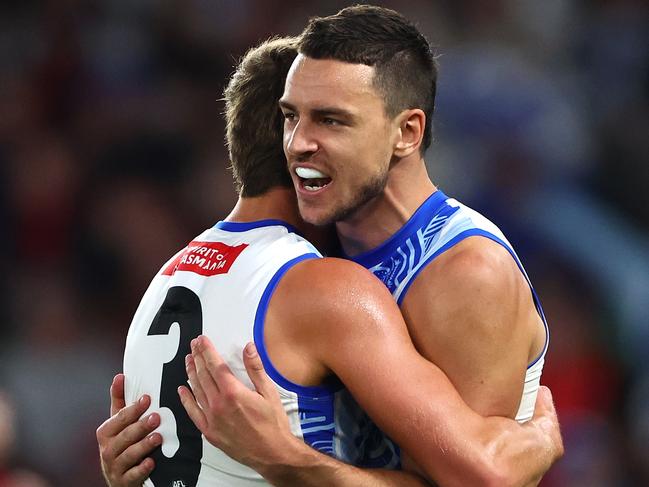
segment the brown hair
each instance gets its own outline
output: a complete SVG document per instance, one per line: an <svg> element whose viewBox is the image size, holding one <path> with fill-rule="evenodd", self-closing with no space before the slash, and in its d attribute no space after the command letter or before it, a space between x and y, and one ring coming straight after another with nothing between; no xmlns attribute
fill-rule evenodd
<svg viewBox="0 0 649 487"><path fill-rule="evenodd" d="M270 39L251 49L244 55L224 91L226 130L226 138L233 174L239 194L244 197L258 196L275 186L291 187L292 183L288 173L282 146L283 118L278 106L278 101L283 93L286 76L296 55L296 38L288 37Z"/></svg>

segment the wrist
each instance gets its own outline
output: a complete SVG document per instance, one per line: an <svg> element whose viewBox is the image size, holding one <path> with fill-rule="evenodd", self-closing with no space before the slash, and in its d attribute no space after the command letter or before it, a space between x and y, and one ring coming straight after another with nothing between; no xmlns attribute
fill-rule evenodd
<svg viewBox="0 0 649 487"><path fill-rule="evenodd" d="M280 485L286 483L289 485L297 480L300 472L304 471L304 469L313 466L317 455L315 451L300 439L292 435L280 444L283 445L275 451L273 457L263 459L252 467L267 480L272 483Z"/></svg>

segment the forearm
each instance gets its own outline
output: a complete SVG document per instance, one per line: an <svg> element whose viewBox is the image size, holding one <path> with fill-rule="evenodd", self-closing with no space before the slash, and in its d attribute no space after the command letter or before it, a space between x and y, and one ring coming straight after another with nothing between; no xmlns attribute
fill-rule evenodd
<svg viewBox="0 0 649 487"><path fill-rule="evenodd" d="M291 487L298 485L305 487L323 487L327 486L346 487L420 487L429 485L420 477L410 472L379 469L363 469L342 462L317 451L313 449L301 441L296 439L286 451L281 462L272 465L258 466L254 467L264 478L276 487Z"/></svg>
<svg viewBox="0 0 649 487"><path fill-rule="evenodd" d="M499 418L490 418L495 424L499 432L487 443L486 447L493 470L502 474L503 485L522 486L536 486L543 476L560 455L551 436L557 434L552 428L551 423L543 418L527 422L520 428Z"/></svg>
<svg viewBox="0 0 649 487"><path fill-rule="evenodd" d="M451 468L454 462L446 455L448 469L443 469L438 480L440 486L468 485L503 486L535 486L557 458L557 451L552 445L550 425L532 421L522 426L502 418L488 418L488 427L483 430L484 437L481 462L475 456L469 461L460 470ZM418 487L431 485L415 474L404 471L393 471L378 469L363 469L349 465L316 451L296 438L282 455L281 459L274 459L273 464L253 467L275 487L291 487L297 485L308 487L338 486L343 487L386 487L393 486Z"/></svg>

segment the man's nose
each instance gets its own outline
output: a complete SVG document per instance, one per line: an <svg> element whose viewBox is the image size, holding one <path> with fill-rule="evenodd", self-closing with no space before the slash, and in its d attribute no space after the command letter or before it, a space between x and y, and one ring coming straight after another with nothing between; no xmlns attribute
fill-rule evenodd
<svg viewBox="0 0 649 487"><path fill-rule="evenodd" d="M318 150L318 145L306 120L300 120L287 135L286 142L286 154L295 157L303 157L312 154Z"/></svg>

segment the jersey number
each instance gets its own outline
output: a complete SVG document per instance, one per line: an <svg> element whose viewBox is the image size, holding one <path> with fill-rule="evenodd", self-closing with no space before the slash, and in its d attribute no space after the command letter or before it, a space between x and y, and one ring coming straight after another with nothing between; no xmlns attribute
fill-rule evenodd
<svg viewBox="0 0 649 487"><path fill-rule="evenodd" d="M150 477L155 486L168 487L175 485L183 485L187 487L195 487L200 472L202 453L202 435L190 419L181 403L177 390L180 385L188 385L185 364L185 356L190 353L190 341L202 333L202 307L198 296L187 288L178 286L170 288L162 305L155 317L147 335L168 335L173 323L179 323L180 337L178 351L172 360L163 366L160 393L160 407L168 407L175 417L180 447L172 458L166 458L159 446L152 454L156 466Z"/></svg>

